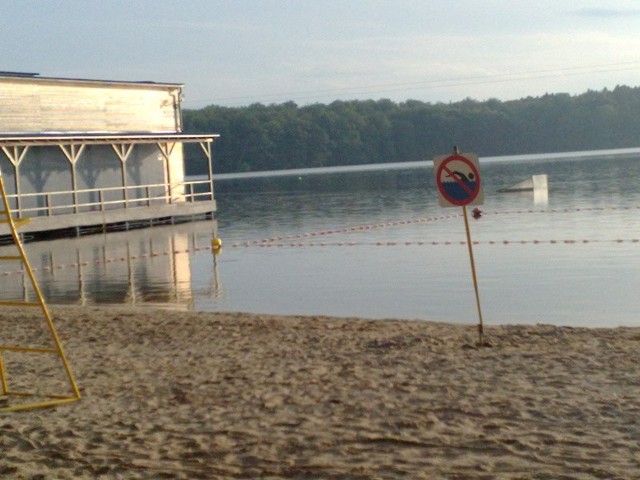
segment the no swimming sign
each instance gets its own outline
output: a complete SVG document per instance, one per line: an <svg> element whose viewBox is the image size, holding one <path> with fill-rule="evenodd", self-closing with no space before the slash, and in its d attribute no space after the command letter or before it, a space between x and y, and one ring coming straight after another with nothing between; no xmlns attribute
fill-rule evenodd
<svg viewBox="0 0 640 480"><path fill-rule="evenodd" d="M478 346L484 346L483 321L473 252L471 236L466 205L480 205L484 201L477 154L460 154L457 147L454 147L454 154L434 157L434 168L437 187L439 194L439 204L443 207L461 206L463 212L471 270L475 293L479 321L478 326L479 339Z"/></svg>
<svg viewBox="0 0 640 480"><path fill-rule="evenodd" d="M452 155L448 155L439 156L434 158L434 167L439 197L440 206L446 207L454 206L478 205L483 204L483 194L480 175L478 157L474 154L461 154L455 153Z"/></svg>

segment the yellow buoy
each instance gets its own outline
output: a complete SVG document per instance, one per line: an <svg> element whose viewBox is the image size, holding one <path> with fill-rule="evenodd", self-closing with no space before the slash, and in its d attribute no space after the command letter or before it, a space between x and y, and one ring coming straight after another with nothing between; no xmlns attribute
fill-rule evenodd
<svg viewBox="0 0 640 480"><path fill-rule="evenodd" d="M215 254L221 253L220 252L222 248L222 241L220 238L215 237L211 239L211 244L212 252Z"/></svg>

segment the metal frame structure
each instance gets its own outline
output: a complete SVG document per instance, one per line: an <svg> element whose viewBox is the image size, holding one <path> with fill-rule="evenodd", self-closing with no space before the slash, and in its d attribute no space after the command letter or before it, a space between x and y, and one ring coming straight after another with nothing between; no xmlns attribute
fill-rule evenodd
<svg viewBox="0 0 640 480"><path fill-rule="evenodd" d="M44 327L50 335L50 345L45 346L21 345L0 345L0 412L12 412L53 406L65 403L75 402L81 398L79 390L75 382L58 336L54 327L52 319L27 258L26 254L16 230L20 225L30 221L26 219L14 219L11 214L5 191L2 175L0 170L0 193L2 197L2 204L0 212L0 222L8 224L18 255L0 256L0 260L21 262L37 298L36 302L22 301L0 301L0 306L6 306L26 308L39 308L44 318ZM6 366L5 358L8 353L17 353L37 355L57 356L62 364L69 386L70 392L65 394L32 392L30 391L14 390L11 386L9 373ZM17 399L17 404L12 403Z"/></svg>

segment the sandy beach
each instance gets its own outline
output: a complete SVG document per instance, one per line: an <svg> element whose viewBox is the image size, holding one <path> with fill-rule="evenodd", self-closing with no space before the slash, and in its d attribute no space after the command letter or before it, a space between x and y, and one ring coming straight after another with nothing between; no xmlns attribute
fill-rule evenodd
<svg viewBox="0 0 640 480"><path fill-rule="evenodd" d="M476 327L426 322L204 313L85 307L51 307L55 323L83 398L78 402L47 409L0 414L0 479L120 479L306 479L640 479L640 328L588 329L545 326L490 326L485 329L492 347L476 348ZM0 333L20 336L21 312L0 311Z"/></svg>

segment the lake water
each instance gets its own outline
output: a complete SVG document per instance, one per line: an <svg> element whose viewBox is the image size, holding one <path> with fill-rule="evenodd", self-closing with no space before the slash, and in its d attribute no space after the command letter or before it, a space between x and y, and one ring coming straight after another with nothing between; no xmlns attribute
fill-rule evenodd
<svg viewBox="0 0 640 480"><path fill-rule="evenodd" d="M440 208L431 162L331 170L292 171L282 175L221 175L216 184L218 234L225 244L221 254L214 258L209 247L217 227L209 221L27 244L27 251L41 288L50 303L151 305L195 310L420 319L476 324L477 314L461 208ZM639 325L640 226L637 218L640 212L640 149L621 151L479 159L485 199L482 218L470 222L483 316L486 324L523 323L593 326ZM0 263L0 294L3 299L32 297L21 274ZM500 189L537 174L548 174L549 192L497 193Z"/></svg>

